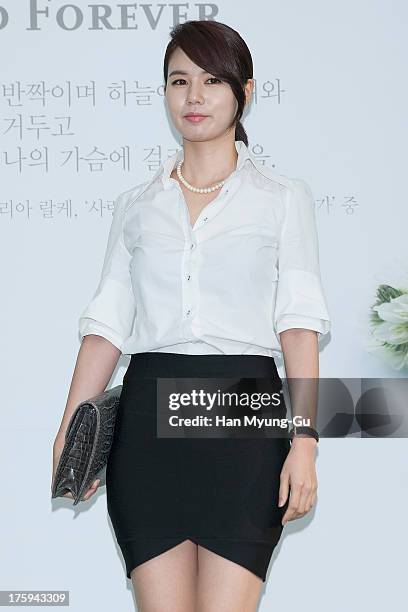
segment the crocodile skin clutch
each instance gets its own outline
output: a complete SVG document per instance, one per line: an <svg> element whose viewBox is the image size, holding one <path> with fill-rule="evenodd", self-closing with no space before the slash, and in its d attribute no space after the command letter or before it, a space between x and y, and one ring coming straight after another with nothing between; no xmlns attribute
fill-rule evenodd
<svg viewBox="0 0 408 612"><path fill-rule="evenodd" d="M79 503L82 496L94 481L107 462L112 443L116 418L122 386L118 385L80 403L72 415L65 434L65 442L55 474L51 498L59 497L70 491L74 498L73 506Z"/></svg>

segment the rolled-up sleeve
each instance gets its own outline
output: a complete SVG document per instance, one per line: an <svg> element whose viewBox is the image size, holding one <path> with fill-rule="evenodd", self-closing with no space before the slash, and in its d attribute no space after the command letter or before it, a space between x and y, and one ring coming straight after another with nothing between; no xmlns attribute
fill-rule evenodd
<svg viewBox="0 0 408 612"><path fill-rule="evenodd" d="M322 286L320 272L318 242L313 195L307 183L301 179L291 179L291 183L286 191L285 202L285 213L282 225L279 242L278 277L274 319L275 330L277 334L291 328L303 328L318 331L318 340L330 330L331 324L327 301Z"/></svg>
<svg viewBox="0 0 408 612"><path fill-rule="evenodd" d="M117 197L114 204L114 209L100 280L94 295L79 318L78 325L81 338L81 342L85 335L94 334L104 337L123 352L124 343L131 333L136 311L136 306L131 283L130 268L129 268L131 256L124 242L123 232L125 212L125 208L128 200L126 191Z"/></svg>

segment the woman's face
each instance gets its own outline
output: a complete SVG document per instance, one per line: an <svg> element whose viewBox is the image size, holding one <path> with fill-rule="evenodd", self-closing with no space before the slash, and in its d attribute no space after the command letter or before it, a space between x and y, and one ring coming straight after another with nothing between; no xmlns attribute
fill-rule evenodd
<svg viewBox="0 0 408 612"><path fill-rule="evenodd" d="M182 135L184 139L192 141L203 141L210 140L225 133L231 124L238 107L235 97L229 84L218 79L208 73L204 73L202 69L190 60L183 50L177 48L173 53L169 62L167 84L165 96L174 126ZM193 122L186 119L185 114L193 112L203 114L206 118L198 122Z"/></svg>

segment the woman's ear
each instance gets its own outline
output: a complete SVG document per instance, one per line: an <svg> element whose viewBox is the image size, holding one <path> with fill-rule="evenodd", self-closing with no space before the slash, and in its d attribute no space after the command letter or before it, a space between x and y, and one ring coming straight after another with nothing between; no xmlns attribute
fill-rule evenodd
<svg viewBox="0 0 408 612"><path fill-rule="evenodd" d="M244 90L246 99L245 106L249 105L251 101L254 87L255 84L254 79L247 79Z"/></svg>

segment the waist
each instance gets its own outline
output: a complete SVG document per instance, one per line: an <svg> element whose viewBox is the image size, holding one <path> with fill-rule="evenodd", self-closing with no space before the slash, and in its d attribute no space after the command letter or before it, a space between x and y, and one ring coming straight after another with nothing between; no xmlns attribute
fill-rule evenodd
<svg viewBox="0 0 408 612"><path fill-rule="evenodd" d="M281 380L273 357L262 355L220 354L190 354L159 352L142 352L132 354L126 374L134 378L177 377L216 377L227 378L231 377L270 378Z"/></svg>

